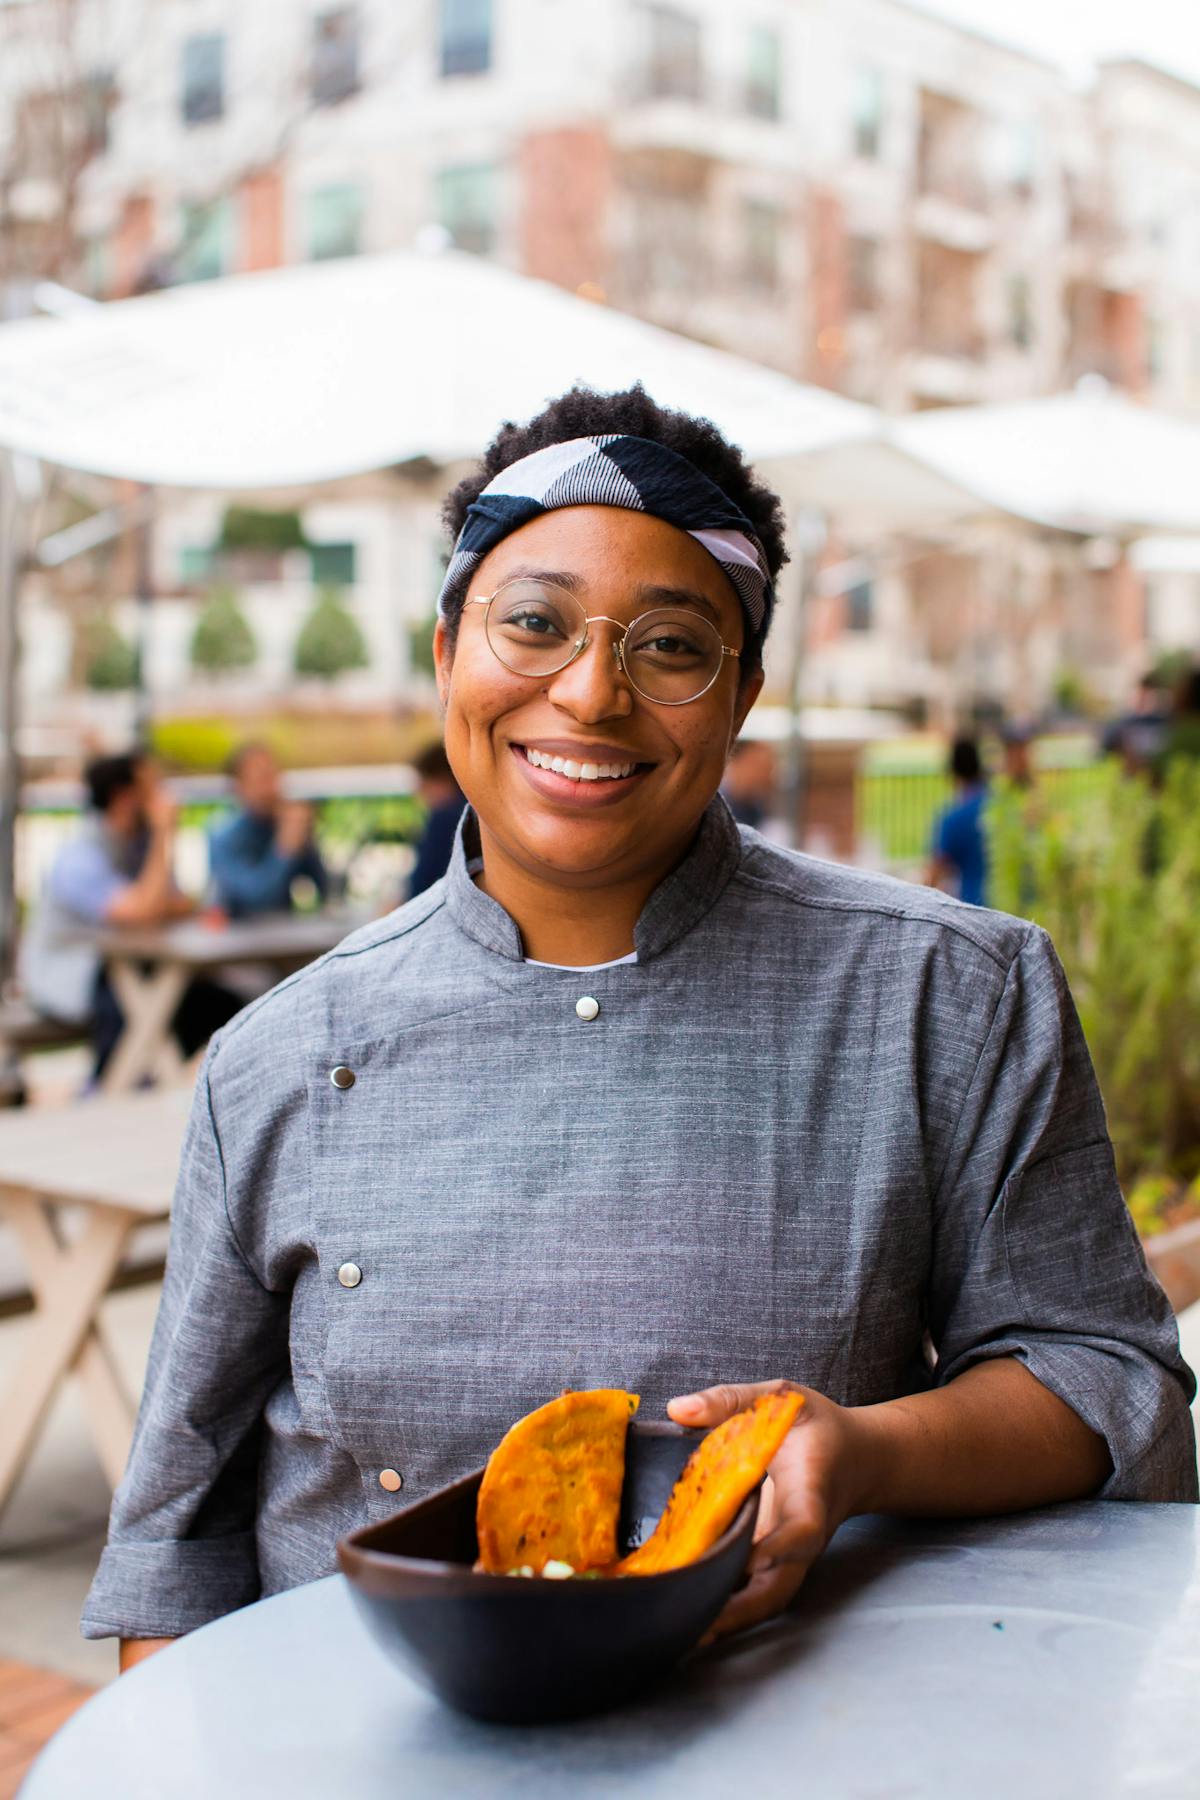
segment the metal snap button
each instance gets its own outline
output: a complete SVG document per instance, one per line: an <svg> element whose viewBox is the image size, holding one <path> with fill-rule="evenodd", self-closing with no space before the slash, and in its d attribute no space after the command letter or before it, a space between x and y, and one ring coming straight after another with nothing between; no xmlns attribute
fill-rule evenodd
<svg viewBox="0 0 1200 1800"><path fill-rule="evenodd" d="M594 997L585 995L576 1002L575 1011L580 1020L589 1021L593 1020L598 1016L600 1009L599 1003Z"/></svg>
<svg viewBox="0 0 1200 1800"><path fill-rule="evenodd" d="M379 1484L388 1492L397 1492L403 1487L403 1477L396 1469L386 1468L379 1473Z"/></svg>
<svg viewBox="0 0 1200 1800"><path fill-rule="evenodd" d="M338 1065L330 1073L330 1079L335 1088L342 1090L347 1090L355 1084L356 1077L354 1071L345 1065Z"/></svg>
<svg viewBox="0 0 1200 1800"><path fill-rule="evenodd" d="M340 1266L337 1272L337 1279L342 1286L349 1289L358 1286L362 1279L362 1271L355 1263L348 1261Z"/></svg>

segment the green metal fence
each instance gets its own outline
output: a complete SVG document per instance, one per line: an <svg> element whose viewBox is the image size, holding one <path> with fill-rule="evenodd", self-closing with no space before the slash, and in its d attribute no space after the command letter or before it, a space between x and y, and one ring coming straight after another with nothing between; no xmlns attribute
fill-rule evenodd
<svg viewBox="0 0 1200 1800"><path fill-rule="evenodd" d="M857 833L868 852L878 854L888 868L909 871L922 864L929 854L935 820L952 796L954 786L945 772L946 746L923 741L906 752L904 746L887 744L867 750L856 788ZM1037 790L1050 805L1074 808L1098 791L1102 765L1096 759L1092 740L1073 737L1042 740L1036 747L1034 761Z"/></svg>

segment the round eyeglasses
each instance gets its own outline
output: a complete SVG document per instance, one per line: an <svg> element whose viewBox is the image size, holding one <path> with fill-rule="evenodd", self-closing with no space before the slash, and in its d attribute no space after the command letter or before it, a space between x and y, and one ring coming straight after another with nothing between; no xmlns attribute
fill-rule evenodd
<svg viewBox="0 0 1200 1800"><path fill-rule="evenodd" d="M467 603L485 605L484 623L488 644L500 663L516 674L537 678L559 673L582 655L590 641L590 625L603 622L617 627L611 647L616 662L636 694L660 705L681 705L700 698L717 681L726 657L738 658L740 651L724 644L714 624L685 606L658 607L635 618L627 627L607 615L587 615L578 599L566 591L523 577L503 584L490 596L471 596Z"/></svg>

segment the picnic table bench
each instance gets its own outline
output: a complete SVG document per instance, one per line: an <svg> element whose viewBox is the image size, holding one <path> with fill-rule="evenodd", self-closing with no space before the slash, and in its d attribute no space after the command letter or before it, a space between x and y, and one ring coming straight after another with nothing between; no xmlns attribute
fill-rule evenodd
<svg viewBox="0 0 1200 1800"><path fill-rule="evenodd" d="M26 1092L21 1067L23 1057L31 1051L46 1048L68 1047L88 1041L88 1027L50 1019L39 1013L25 999L11 998L0 1001L0 1105L23 1101Z"/></svg>
<svg viewBox="0 0 1200 1800"><path fill-rule="evenodd" d="M121 1379L104 1331L100 1308L136 1229L168 1216L191 1095L188 1088L178 1087L119 1098L100 1096L66 1107L34 1108L0 1114L0 1214L10 1223L23 1255L35 1304L27 1342L9 1391L0 1395L0 1511L5 1505L63 1379L72 1371L79 1376L88 1420L106 1476L115 1487L127 1461L136 1408ZM65 1228L65 1208L82 1214L82 1226L74 1231Z"/></svg>

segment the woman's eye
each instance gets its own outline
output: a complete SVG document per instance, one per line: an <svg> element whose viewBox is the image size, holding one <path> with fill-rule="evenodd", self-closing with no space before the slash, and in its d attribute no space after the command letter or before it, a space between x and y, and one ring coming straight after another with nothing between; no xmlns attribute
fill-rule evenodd
<svg viewBox="0 0 1200 1800"><path fill-rule="evenodd" d="M668 657L676 657L696 654L698 649L696 644L678 635L666 634L658 634L641 642L637 647L639 652L647 652Z"/></svg>
<svg viewBox="0 0 1200 1800"><path fill-rule="evenodd" d="M543 613L530 610L518 610L509 614L504 621L505 625L514 627L521 632L528 635L549 636L557 634L561 635L561 625L556 619Z"/></svg>

